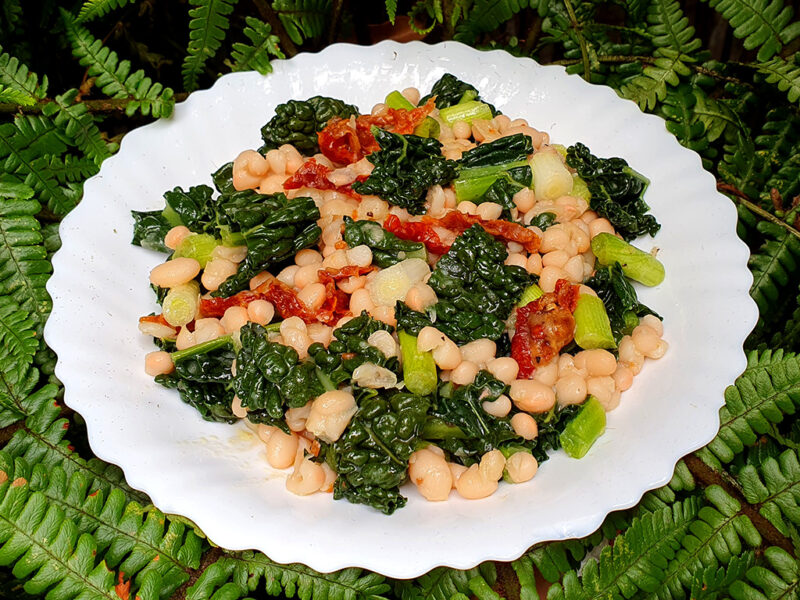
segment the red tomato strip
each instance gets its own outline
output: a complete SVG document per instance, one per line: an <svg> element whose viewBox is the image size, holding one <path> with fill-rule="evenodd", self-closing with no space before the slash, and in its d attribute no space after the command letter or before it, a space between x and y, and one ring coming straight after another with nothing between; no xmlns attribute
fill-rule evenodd
<svg viewBox="0 0 800 600"><path fill-rule="evenodd" d="M334 190L360 200L361 196L353 190L350 185L341 186L337 186L327 178L332 169L324 165L317 162L315 158L312 158L307 161L291 176L284 182L283 187L286 189L297 189L306 187L323 190Z"/></svg>
<svg viewBox="0 0 800 600"><path fill-rule="evenodd" d="M447 213L443 218L437 219L425 217L424 222L435 224L460 233L469 228L476 223L480 224L489 234L507 241L513 241L521 244L530 253L539 251L541 240L533 231L513 222L502 220L485 220L475 215L468 215L455 210Z"/></svg>
<svg viewBox="0 0 800 600"><path fill-rule="evenodd" d="M449 250L450 246L443 243L431 224L424 222L402 222L397 215L389 215L384 222L383 227L401 239L418 242L422 242L430 252L437 254L444 254Z"/></svg>
<svg viewBox="0 0 800 600"><path fill-rule="evenodd" d="M532 377L537 367L548 363L574 338L575 322L573 315L577 302L579 286L571 284L566 280L558 279L554 293L545 294L527 305L516 309L516 323L511 345L511 355L520 366L518 377L522 379L528 379Z"/></svg>

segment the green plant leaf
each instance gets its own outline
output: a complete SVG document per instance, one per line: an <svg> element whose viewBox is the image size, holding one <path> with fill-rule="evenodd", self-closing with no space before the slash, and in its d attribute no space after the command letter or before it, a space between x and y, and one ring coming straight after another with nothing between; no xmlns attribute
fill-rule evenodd
<svg viewBox="0 0 800 600"><path fill-rule="evenodd" d="M191 5L196 6L188 12L191 19L189 26L189 43L187 49L187 55L183 61L182 72L184 86L187 91L192 91L198 88L198 81L207 61L215 56L223 41L230 24L227 16L231 13L238 0L190 0Z"/></svg>
<svg viewBox="0 0 800 600"><path fill-rule="evenodd" d="M248 44L238 42L233 44L233 51L231 57L233 62L232 71L255 70L264 75L271 72L270 56L278 58L286 58L279 46L279 37L272 33L271 26L249 15L246 19L247 26L243 32L252 43Z"/></svg>
<svg viewBox="0 0 800 600"><path fill-rule="evenodd" d="M76 21L80 23L87 22L102 17L111 12L119 9L129 4L138 2L138 0L85 0L80 9Z"/></svg>

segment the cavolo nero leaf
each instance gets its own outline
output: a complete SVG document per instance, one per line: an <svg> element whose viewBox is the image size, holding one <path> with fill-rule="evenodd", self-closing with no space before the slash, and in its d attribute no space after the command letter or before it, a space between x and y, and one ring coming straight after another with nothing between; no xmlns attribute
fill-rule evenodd
<svg viewBox="0 0 800 600"><path fill-rule="evenodd" d="M593 210L610 221L618 233L627 241L646 233L652 236L658 232L660 225L653 215L648 214L649 208L642 197L649 184L649 180L631 168L623 158L599 158L593 155L585 145L577 143L567 149L566 163L577 171L578 175L585 181L591 195L590 205Z"/></svg>
<svg viewBox="0 0 800 600"><path fill-rule="evenodd" d="M167 233L172 227L162 214L163 211L158 210L156 211L131 211L134 220L132 244L151 250L167 253L172 251L164 245L164 239Z"/></svg>
<svg viewBox="0 0 800 600"><path fill-rule="evenodd" d="M317 133L324 128L328 121L334 117L346 118L350 116L359 114L357 107L347 104L341 100L322 96L315 96L305 101L291 100L276 107L274 117L260 129L264 145L258 150L262 153L285 144L291 144L303 154L312 155L319 152Z"/></svg>
<svg viewBox="0 0 800 600"><path fill-rule="evenodd" d="M425 248L422 243L400 239L394 234L383 228L380 224L373 221L365 220L355 221L349 217L344 216L344 240L350 248L362 245L368 246L372 249L373 264L381 268L386 268L408 258L426 258Z"/></svg>
<svg viewBox="0 0 800 600"><path fill-rule="evenodd" d="M414 135L397 134L373 127L372 131L381 149L369 155L368 159L375 167L369 177L364 181L356 181L352 186L353 190L360 194L375 194L391 204L407 209L411 214L421 214L425 212L425 200L428 189L434 185L446 185L456 177L458 171L457 162L442 157L441 144L436 138L425 138Z"/></svg>
<svg viewBox="0 0 800 600"><path fill-rule="evenodd" d="M334 498L369 505L386 514L391 514L406 504L406 498L399 493L399 486L406 480L408 461L421 431L430 405L428 398L405 393L356 388L355 394L359 408L346 431L335 443L325 447L324 454L326 462L339 474L334 486Z"/></svg>
<svg viewBox="0 0 800 600"><path fill-rule="evenodd" d="M418 104L420 106L424 105L431 97L436 97L435 104L437 109L446 108L464 102L475 100L487 103L492 112L493 116L499 113L494 106L485 102L480 96L478 90L474 86L459 79L450 73L446 73L432 86L431 93L421 98Z"/></svg>
<svg viewBox="0 0 800 600"><path fill-rule="evenodd" d="M614 265L598 268L595 273L585 284L593 289L603 301L610 321L613 334L617 341L624 335L629 334L638 323L638 318L650 314L658 316L654 311L639 302L636 292L631 283L625 276L619 263L614 263Z"/></svg>
<svg viewBox="0 0 800 600"><path fill-rule="evenodd" d="M524 160L533 152L533 143L531 137L520 133L503 137L493 141L483 143L463 153L458 162L461 168L470 168L503 165L514 162Z"/></svg>

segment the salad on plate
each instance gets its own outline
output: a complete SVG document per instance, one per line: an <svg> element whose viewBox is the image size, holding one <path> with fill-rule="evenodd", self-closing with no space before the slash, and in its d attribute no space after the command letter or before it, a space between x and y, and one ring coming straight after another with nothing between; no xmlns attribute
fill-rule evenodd
<svg viewBox="0 0 800 600"><path fill-rule="evenodd" d="M502 485L529 481L550 452L562 447L571 457L582 458L605 429L605 414L616 407L647 359L661 358L668 349L660 316L639 302L632 281L655 287L665 278L664 268L654 255L629 244L640 235L655 235L660 227L643 198L649 181L620 158L599 158L581 143L562 147L520 118L512 119L481 98L476 88L447 73L424 98L415 87L390 93L366 115L343 100L319 96L280 104L261 131L263 147L246 150L212 174L213 184L166 191L164 210L134 213L134 244L169 255L149 275L161 311L139 318L139 329L160 348L145 357L145 371L210 420L231 423L243 420L265 444L265 458L274 469L287 469L286 488L299 496L323 492L391 514L406 503L400 487L410 480L427 500L444 501L454 492L467 499L487 498Z"/></svg>

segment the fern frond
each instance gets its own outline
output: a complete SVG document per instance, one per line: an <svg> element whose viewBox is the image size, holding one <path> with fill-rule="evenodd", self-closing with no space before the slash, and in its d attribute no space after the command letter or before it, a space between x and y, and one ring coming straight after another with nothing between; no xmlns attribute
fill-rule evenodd
<svg viewBox="0 0 800 600"><path fill-rule="evenodd" d="M755 552L747 551L740 555L732 557L729 563L724 566L710 567L696 574L693 578L689 597L695 600L716 599L729 588L732 583L742 579L755 562Z"/></svg>
<svg viewBox="0 0 800 600"><path fill-rule="evenodd" d="M754 279L750 292L757 304L762 315L765 319L778 301L784 289L794 282L796 287L795 275L800 261L800 240L790 234L778 225L764 220L758 225L758 229L767 239L758 252L752 254L749 263Z"/></svg>
<svg viewBox="0 0 800 600"><path fill-rule="evenodd" d="M463 571L443 567L439 567L412 581L397 581L397 589L402 600L448 600L458 593L470 595L471 591L468 585L470 579L479 576L493 584L496 579L495 567L493 563L484 563L474 568Z"/></svg>
<svg viewBox="0 0 800 600"><path fill-rule="evenodd" d="M395 25L396 16L397 12L397 0L385 0L385 5L388 17L391 24Z"/></svg>
<svg viewBox="0 0 800 600"><path fill-rule="evenodd" d="M279 39L277 35L273 34L270 25L253 17L247 16L246 21L247 26L242 33L250 39L251 44L239 43L234 43L231 57L233 62L232 71L238 71L255 70L264 75L272 71L270 56L281 58L285 57L279 46Z"/></svg>
<svg viewBox="0 0 800 600"><path fill-rule="evenodd" d="M711 485L703 492L709 504L702 507L697 514L697 519L690 524L688 533L681 541L681 548L675 553L675 559L669 562L665 577L654 595L661 600L675 600L687 598L686 591L691 589L694 582L710 569L715 569L722 565L727 565L735 558L743 555L745 545L755 548L761 544L761 536L748 517L740 513L742 505L729 495L719 485Z"/></svg>
<svg viewBox="0 0 800 600"><path fill-rule="evenodd" d="M745 134L740 132L732 142L723 145L723 159L718 165L718 171L720 178L752 197L757 197L762 186L764 178L766 177L763 158L757 151L754 142L749 136L749 132Z"/></svg>
<svg viewBox="0 0 800 600"><path fill-rule="evenodd" d="M47 93L48 81L46 75L42 77L41 83L39 83L39 77L34 73L30 72L27 66L7 53L2 52L2 46L0 46L0 84L36 99L41 99L45 98Z"/></svg>
<svg viewBox="0 0 800 600"><path fill-rule="evenodd" d="M786 414L794 414L800 404L800 358L794 354L768 350L762 353L753 352L748 355L748 366L743 374L725 392L725 405L720 411L720 431L705 449L721 462L729 462L748 445L755 443L758 437L768 431L771 424L781 422Z"/></svg>
<svg viewBox="0 0 800 600"><path fill-rule="evenodd" d="M272 7L277 13L284 28L292 41L297 44L301 44L306 40L318 38L326 31L332 7L331 0L275 0Z"/></svg>
<svg viewBox="0 0 800 600"><path fill-rule="evenodd" d="M764 62L781 50L784 44L788 44L800 34L800 23L792 22L793 12L791 6L784 6L783 0L708 0L710 6L720 13L732 25L734 36L743 40L744 47L749 50L758 49L758 59Z"/></svg>
<svg viewBox="0 0 800 600"><path fill-rule="evenodd" d="M698 511L698 502L694 497L655 512L646 514L634 520L626 531L615 538L613 546L605 546L598 559L590 559L584 563L581 577L574 571L567 572L562 584L555 584L548 593L548 600L565 600L606 597L611 598L630 597L639 590L652 593L657 591L666 576L664 566L672 560Z"/></svg>
<svg viewBox="0 0 800 600"><path fill-rule="evenodd" d="M129 4L138 2L138 0L85 0L78 14L76 21L82 23L90 21L104 16L113 11L121 8Z"/></svg>
<svg viewBox="0 0 800 600"><path fill-rule="evenodd" d="M782 348L788 351L795 351L800 350L800 294L795 298L795 309L791 314L779 327L773 334L770 343L770 347Z"/></svg>
<svg viewBox="0 0 800 600"><path fill-rule="evenodd" d="M734 138L738 135L749 135L749 131L737 112L731 109L725 101L715 99L695 89L694 95L696 102L693 111L696 120L703 123L706 128L706 139L712 143L724 135L724 139Z"/></svg>
<svg viewBox="0 0 800 600"><path fill-rule="evenodd" d="M28 93L20 90L0 85L0 103L12 103L21 106L30 106L35 105L36 99Z"/></svg>
<svg viewBox="0 0 800 600"><path fill-rule="evenodd" d="M793 150L793 154L781 161L776 170L774 170L765 183L761 197L764 202L770 201L769 191L774 188L779 192L784 199L791 199L800 194L800 151Z"/></svg>
<svg viewBox="0 0 800 600"><path fill-rule="evenodd" d="M757 64L757 70L766 76L766 81L776 86L782 92L786 92L789 101L793 103L797 102L800 97L800 66L788 62L780 57L776 56L769 61ZM796 24L800 25L800 21Z"/></svg>
<svg viewBox="0 0 800 600"><path fill-rule="evenodd" d="M98 166L116 150L116 145L110 145L105 142L92 116L84 104L74 102L79 90L71 89L63 94L56 97L54 102L46 106L43 112L46 116L55 115L54 120L55 124L62 129L67 138L89 158L95 162Z"/></svg>
<svg viewBox="0 0 800 600"><path fill-rule="evenodd" d="M263 554L250 551L228 555L221 558L206 569L194 585L189 588L186 600L201 600L222 598L236 600L262 586L268 595L291 598L295 596L300 600L323 598L330 600L384 600L383 594L390 589L382 576L352 568L326 574L316 572L302 565L296 564L283 565L273 562Z"/></svg>
<svg viewBox="0 0 800 600"><path fill-rule="evenodd" d="M455 39L468 44L473 44L480 34L492 31L521 11L538 3L534 0L476 0L464 19L457 28Z"/></svg>
<svg viewBox="0 0 800 600"><path fill-rule="evenodd" d="M130 74L131 65L128 60L119 61L117 54L103 45L101 40L95 39L87 29L77 24L69 13L62 9L61 13L67 38L72 46L73 55L78 58L81 65L87 67L89 75L97 78L95 84L108 96L114 98L127 98L131 100L126 107L126 114L131 115L138 110L144 115L152 114L153 117L169 117L174 107L173 89L165 88L159 83L154 83L141 69Z"/></svg>
<svg viewBox="0 0 800 600"><path fill-rule="evenodd" d="M683 492L690 492L694 490L696 486L696 482L692 474L683 460L680 460L676 465L672 478L667 485L649 492L643 496L638 509L652 512L675 503L677 499L677 494Z"/></svg>
<svg viewBox="0 0 800 600"><path fill-rule="evenodd" d="M187 55L183 61L182 72L184 87L187 91L194 91L198 86L198 79L203 70L208 59L214 56L220 47L230 25L229 19L225 16L230 14L238 0L190 0L191 4L196 7L189 11L190 20L189 27L189 43L187 47Z"/></svg>
<svg viewBox="0 0 800 600"><path fill-rule="evenodd" d="M70 154L66 154L62 156L52 156L47 163L47 172L52 174L60 184L65 184L71 182L81 182L99 171L99 166L89 158L77 156Z"/></svg>
<svg viewBox="0 0 800 600"><path fill-rule="evenodd" d="M745 575L753 586L740 579L732 583L728 591L733 600L752 600L756 599L775 600L797 598L800 591L800 567L795 559L783 549L776 547L770 547L765 550L763 555L771 569L759 565L751 567Z"/></svg>
<svg viewBox="0 0 800 600"><path fill-rule="evenodd" d="M526 554L547 581L554 583L560 580L562 575L577 567L586 555L586 546L578 540L571 539L557 542L548 542L533 548Z"/></svg>
<svg viewBox="0 0 800 600"><path fill-rule="evenodd" d="M786 521L794 525L800 525L800 465L796 450L788 449L777 458L767 458L757 468L753 465L745 465L736 476L742 488L742 492L747 502L759 506L759 513L767 519L784 535L789 535L789 526Z"/></svg>
<svg viewBox="0 0 800 600"><path fill-rule="evenodd" d="M97 599L120 600L115 591L115 576L96 555L96 543L90 534L80 534L74 523L65 517L63 510L50 504L42 493L32 491L28 481L4 470L5 479L0 488L0 566L13 566L12 573L16 578L26 580L23 588L28 594L41 595L47 593L49 597L65 600L80 599L93 600Z"/></svg>
<svg viewBox="0 0 800 600"><path fill-rule="evenodd" d="M669 48L675 52L688 55L700 48L702 44L701 40L694 38L695 29L689 23L688 18L684 15L679 2L675 0L654 0L649 4L647 18L648 24L647 31L652 37L655 48L654 56L669 56L669 53L664 53L664 48Z"/></svg>
<svg viewBox="0 0 800 600"><path fill-rule="evenodd" d="M642 110L653 110L657 103L665 99L668 85L675 86L679 85L681 77L686 77L692 72L685 63L690 59L685 55L670 48L665 48L661 50L662 56L656 58L652 64L645 67L641 75L634 78L628 83L622 86L620 92L622 96L637 103Z"/></svg>
<svg viewBox="0 0 800 600"><path fill-rule="evenodd" d="M31 366L21 369L11 356L2 356L0 360L0 427L4 427L23 419L44 402L52 401L58 392L58 388L51 384L36 389L39 379L39 371Z"/></svg>
<svg viewBox="0 0 800 600"><path fill-rule="evenodd" d="M683 85L678 88L668 92L661 106L661 114L666 120L666 127L678 140L684 146L696 152L701 153L707 149L709 145L705 124L697 119L694 111L697 101L692 89L687 85Z"/></svg>
<svg viewBox="0 0 800 600"><path fill-rule="evenodd" d="M36 336L36 322L25 311L21 310L17 302L9 295L0 296L0 345L15 366L15 370L21 374L32 362L39 345L39 341Z"/></svg>
<svg viewBox="0 0 800 600"><path fill-rule="evenodd" d="M46 283L52 270L44 247L39 222L33 217L39 212L41 205L29 197L0 198L0 288L4 295L10 295L18 305L36 320L39 333L51 310L51 300L45 288ZM0 197L3 190L0 186Z"/></svg>

